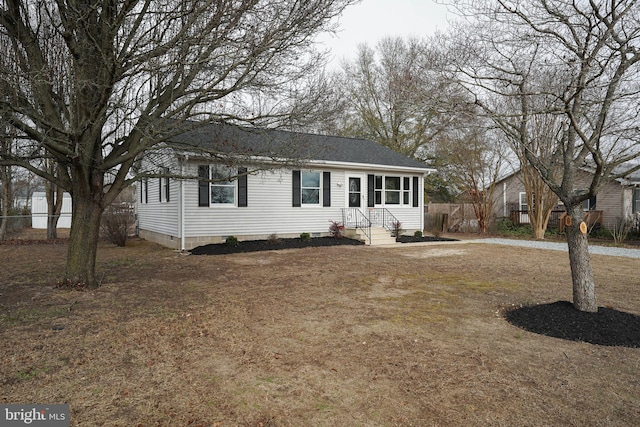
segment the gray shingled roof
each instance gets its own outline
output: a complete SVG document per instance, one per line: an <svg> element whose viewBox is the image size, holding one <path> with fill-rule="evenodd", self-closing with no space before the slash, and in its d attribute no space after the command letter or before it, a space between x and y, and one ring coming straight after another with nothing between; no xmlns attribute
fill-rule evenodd
<svg viewBox="0 0 640 427"><path fill-rule="evenodd" d="M170 142L183 146L194 146L224 153L231 153L235 152L259 157L355 163L386 166L430 169L428 165L400 154L384 146L370 140L301 133L269 129L260 129L241 127L224 124L207 124L188 131L172 138Z"/></svg>

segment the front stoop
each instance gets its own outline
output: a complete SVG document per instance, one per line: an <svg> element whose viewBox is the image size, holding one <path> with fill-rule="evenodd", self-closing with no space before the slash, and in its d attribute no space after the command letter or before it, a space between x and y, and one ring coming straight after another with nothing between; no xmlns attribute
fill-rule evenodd
<svg viewBox="0 0 640 427"><path fill-rule="evenodd" d="M388 245L396 243L396 238L391 236L390 232L383 227L371 227L371 242L369 242L369 239L361 229L349 229L345 230L345 235L349 237L363 241L366 244L370 244L371 246L382 245Z"/></svg>

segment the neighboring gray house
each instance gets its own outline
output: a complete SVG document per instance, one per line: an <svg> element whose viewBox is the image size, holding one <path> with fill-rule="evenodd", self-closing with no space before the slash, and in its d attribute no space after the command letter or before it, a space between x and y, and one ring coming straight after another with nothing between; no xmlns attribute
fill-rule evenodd
<svg viewBox="0 0 640 427"><path fill-rule="evenodd" d="M624 178L612 181L602 187L595 197L583 203L585 211L602 211L602 226L609 227L622 218L627 218L640 214L640 172L635 172ZM524 185L518 171L507 176L497 182L494 195L494 212L497 217L509 217L519 223L529 223ZM591 179L587 170L579 171L580 180L586 185ZM556 209L564 211L563 204L559 204Z"/></svg>
<svg viewBox="0 0 640 427"><path fill-rule="evenodd" d="M274 234L280 237L298 237L303 231L317 236L327 235L331 221L343 222L347 228L358 228L369 243L375 244L381 230L386 227L387 240L393 221L400 221L406 233L423 229L423 177L435 170L422 163L406 157L372 141L274 130L252 129L220 124L203 126L174 138L171 143L203 147L213 152L236 153L252 153L237 159L232 166L217 163L193 150L173 148L164 164L183 175L200 176L201 180L177 180L162 178L144 180L139 183L137 209L139 235L144 238L177 249L191 249L202 244L223 242L228 236L235 236L240 240L265 239ZM237 179L229 180L224 178L239 175ZM222 180L217 182L207 182L211 179Z"/></svg>

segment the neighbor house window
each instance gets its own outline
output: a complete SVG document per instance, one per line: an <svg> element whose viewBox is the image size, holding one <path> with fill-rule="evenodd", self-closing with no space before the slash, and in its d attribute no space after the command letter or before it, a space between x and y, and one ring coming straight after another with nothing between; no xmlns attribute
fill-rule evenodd
<svg viewBox="0 0 640 427"><path fill-rule="evenodd" d="M593 197L587 200L583 201L583 203L582 203L584 211L595 210L596 208L596 196Z"/></svg>
<svg viewBox="0 0 640 427"><path fill-rule="evenodd" d="M301 203L304 205L318 205L320 202L320 195L321 187L320 172L309 172L301 171Z"/></svg>
<svg viewBox="0 0 640 427"><path fill-rule="evenodd" d="M632 212L635 213L640 213L640 188L635 187L637 188L633 188L632 203Z"/></svg>
<svg viewBox="0 0 640 427"><path fill-rule="evenodd" d="M527 201L526 192L520 192L519 195L519 210L522 212L528 212L528 205Z"/></svg>

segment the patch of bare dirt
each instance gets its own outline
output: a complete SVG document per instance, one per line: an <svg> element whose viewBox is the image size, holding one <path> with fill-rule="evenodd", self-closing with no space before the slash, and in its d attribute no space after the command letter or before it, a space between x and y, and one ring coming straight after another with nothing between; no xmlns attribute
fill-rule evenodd
<svg viewBox="0 0 640 427"><path fill-rule="evenodd" d="M571 300L571 288L567 254L548 251L478 244L393 247L336 246L191 257L135 238L124 249L103 243L99 250L97 271L102 279L100 289L82 292L53 288L63 271L66 245L0 246L0 403L70 403L72 425L252 426L351 425L384 426L434 425L443 426L476 425L593 425L624 426L640 424L639 349L597 345L530 333L506 321L503 315L509 308ZM593 255L599 305L636 316L640 315L640 296L637 279L640 260Z"/></svg>

